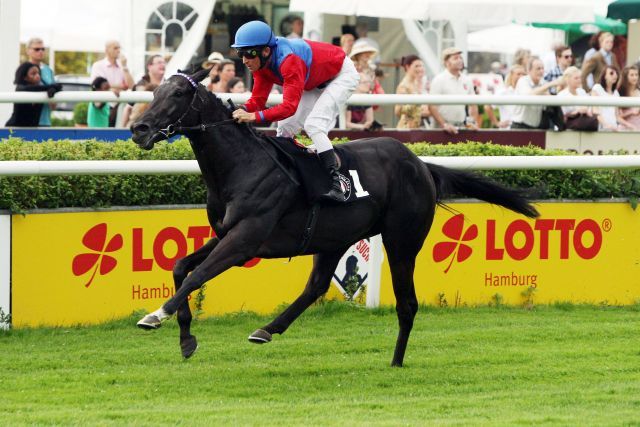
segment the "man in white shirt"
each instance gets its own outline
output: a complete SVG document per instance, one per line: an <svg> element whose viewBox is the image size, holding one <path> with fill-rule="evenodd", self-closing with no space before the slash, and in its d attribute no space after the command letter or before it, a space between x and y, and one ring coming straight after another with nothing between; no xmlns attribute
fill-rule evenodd
<svg viewBox="0 0 640 427"><path fill-rule="evenodd" d="M120 91L132 88L134 85L134 81L127 65L127 60L120 52L121 49L119 41L111 40L105 44L105 58L96 62L92 65L91 76L92 81L98 76L107 79L113 92L119 94Z"/></svg>
<svg viewBox="0 0 640 427"><path fill-rule="evenodd" d="M443 50L443 61L445 66L445 70L435 76L430 86L430 94L435 95L474 95L473 84L467 77L462 74L464 67L464 63L461 50L454 47ZM450 134L458 134L458 128L467 127L475 130L479 129L475 123L466 123L467 116L475 117L477 114L477 105L472 105L468 106L469 114L465 105L439 105L441 106L430 105L429 108L434 121L434 127L439 128Z"/></svg>
<svg viewBox="0 0 640 427"><path fill-rule="evenodd" d="M528 64L528 74L520 78L516 84L515 95L549 95L549 89L553 87L558 87L562 85L564 81L562 76L550 82L546 82L543 78L544 72L544 65L541 59L537 57L531 57ZM536 129L541 128L542 114L544 109L544 105L516 105L514 111L513 122L511 126L512 129Z"/></svg>

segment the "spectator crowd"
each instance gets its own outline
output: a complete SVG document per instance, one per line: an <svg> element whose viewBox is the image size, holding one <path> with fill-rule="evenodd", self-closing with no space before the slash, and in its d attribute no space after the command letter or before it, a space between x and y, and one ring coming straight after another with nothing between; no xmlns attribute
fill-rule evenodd
<svg viewBox="0 0 640 427"><path fill-rule="evenodd" d="M585 53L579 69L572 48L565 45L555 46L552 54L542 58L534 56L524 48L514 53L513 64L507 69L498 62L491 63L491 71L482 79L473 79L465 73L463 51L454 47L444 49L441 56L442 71L429 79L422 59L416 55L408 55L399 59L402 76L396 90L396 94L471 95L517 96L522 95L572 97L640 97L639 70L635 65L622 67L624 60L616 55L615 38L611 33L602 32L592 38L591 49ZM407 104L394 106L398 129L441 129L454 135L461 129L495 128L502 129L568 129L588 131L640 131L640 108L594 107L566 106L560 108L534 105L428 105ZM152 91L165 80L166 60L161 54L148 57L144 75L135 83L118 41L106 42L104 58L94 63L91 68L91 91L111 91L117 95L123 90ZM353 62L361 78L355 93L383 94L382 81L386 77L380 66L380 45L367 35L367 26L359 23L353 32L347 32L335 40ZM44 63L45 47L42 39L32 38L26 45L27 60L17 68L14 82L17 91L46 92L50 98L62 88L50 67ZM212 52L200 66L211 71L203 83L212 93L243 93L249 90L248 81L237 75L237 62L219 52ZM144 111L148 104L127 104L91 102L88 109L88 127L130 126ZM14 104L13 114L5 126L51 126L50 116L55 104ZM374 118L379 106L349 106L346 112L346 128L358 130L379 130L383 126ZM288 38L302 38L304 21L299 17L292 14L282 21L281 33Z"/></svg>

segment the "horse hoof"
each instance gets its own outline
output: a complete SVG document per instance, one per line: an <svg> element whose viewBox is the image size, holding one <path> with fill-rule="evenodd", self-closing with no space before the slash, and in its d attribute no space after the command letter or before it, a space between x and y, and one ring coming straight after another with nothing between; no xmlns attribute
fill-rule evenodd
<svg viewBox="0 0 640 427"><path fill-rule="evenodd" d="M160 328L161 324L161 320L155 315L151 314L148 314L138 322L137 321L137 326L142 329L148 330L152 330Z"/></svg>
<svg viewBox="0 0 640 427"><path fill-rule="evenodd" d="M198 348L198 344L195 336L190 336L180 340L180 345L183 358L186 359L190 358L194 354Z"/></svg>
<svg viewBox="0 0 640 427"><path fill-rule="evenodd" d="M259 330L254 331L248 338L249 341L253 343L260 344L271 342L272 338L272 335L268 332L262 329L257 329Z"/></svg>

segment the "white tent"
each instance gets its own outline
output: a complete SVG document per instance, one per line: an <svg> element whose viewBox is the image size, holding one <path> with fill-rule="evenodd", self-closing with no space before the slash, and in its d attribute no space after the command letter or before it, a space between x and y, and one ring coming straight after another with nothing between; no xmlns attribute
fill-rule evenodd
<svg viewBox="0 0 640 427"><path fill-rule="evenodd" d="M549 51L552 45L556 42L560 42L564 39L562 31L543 28L536 28L528 26L515 24L510 24L503 26L495 27L472 32L467 35L467 47L469 51L476 52L491 52L505 54L512 54L519 48L525 48L531 50L534 55L542 55Z"/></svg>
<svg viewBox="0 0 640 427"><path fill-rule="evenodd" d="M422 22L449 21L453 30L456 46L466 52L470 50L467 45L467 35L470 30L477 30L520 22L587 22L594 19L594 10L596 3L603 0L414 0L290 0L290 10L304 12L306 18L326 14L353 15L402 19L406 36L425 63L429 73L433 74L439 71L441 50L443 46L439 40L426 36L430 26ZM500 37L499 42L514 42ZM546 49L549 49L552 43L548 43ZM522 41L527 39L519 39L522 48Z"/></svg>
<svg viewBox="0 0 640 427"><path fill-rule="evenodd" d="M346 15L356 15L391 18L418 20L430 19L435 20L459 20L468 22L470 26L481 25L485 27L507 24L513 22L587 22L593 19L595 0L433 0L294 0L290 0L290 10L308 13L324 13Z"/></svg>

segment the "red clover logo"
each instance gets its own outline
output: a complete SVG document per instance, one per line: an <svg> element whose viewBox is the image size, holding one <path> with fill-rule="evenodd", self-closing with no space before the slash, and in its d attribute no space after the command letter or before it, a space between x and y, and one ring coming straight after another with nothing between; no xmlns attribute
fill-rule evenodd
<svg viewBox="0 0 640 427"><path fill-rule="evenodd" d="M89 287L93 280L98 269L101 275L105 275L112 271L117 265L117 260L111 256L107 255L108 252L114 252L123 247L123 240L122 235L118 234L114 236L107 242L107 223L100 223L90 229L84 236L82 240L85 247L92 251L75 256L72 263L72 271L75 276L80 276L88 272L93 268L93 272L85 287Z"/></svg>
<svg viewBox="0 0 640 427"><path fill-rule="evenodd" d="M450 258L449 264L443 272L447 273L451 267L454 259L458 262L463 262L471 256L473 248L461 242L467 242L476 238L478 234L478 227L474 224L464 230L464 214L458 214L449 219L443 226L442 231L451 241L438 242L433 249L433 257L434 261L439 262Z"/></svg>

